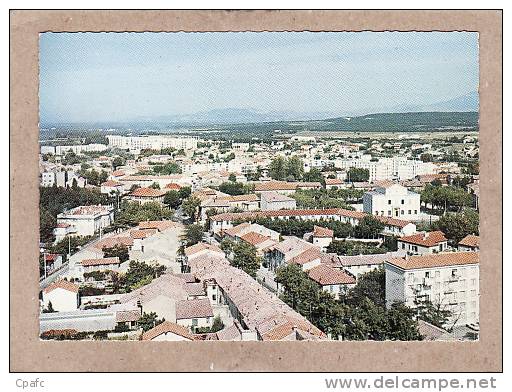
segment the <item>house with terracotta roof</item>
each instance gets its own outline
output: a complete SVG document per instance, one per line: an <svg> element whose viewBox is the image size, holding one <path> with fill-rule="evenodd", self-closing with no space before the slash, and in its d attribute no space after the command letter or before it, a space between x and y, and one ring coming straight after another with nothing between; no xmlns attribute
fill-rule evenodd
<svg viewBox="0 0 512 392"><path fill-rule="evenodd" d="M79 286L66 280L57 280L46 287L43 291L43 304L44 308L48 309L50 302L54 310L58 312L75 311L79 306Z"/></svg>
<svg viewBox="0 0 512 392"><path fill-rule="evenodd" d="M479 252L447 252L445 253L429 254L418 256L411 256L407 255L401 258L392 258L384 263L386 278L386 303L388 307L397 302L403 303L411 308L415 308L423 301L427 300L444 309L451 311L450 326L456 325L475 324L479 323Z"/></svg>
<svg viewBox="0 0 512 392"><path fill-rule="evenodd" d="M253 232L269 238L275 241L279 241L280 237L280 233L273 230L269 229L264 226L254 223L245 222L226 230L222 234L225 236L234 240L243 236L246 234Z"/></svg>
<svg viewBox="0 0 512 392"><path fill-rule="evenodd" d="M329 246L333 240L334 234L333 230L323 227L314 225L314 227L311 238L313 244L325 250Z"/></svg>
<svg viewBox="0 0 512 392"><path fill-rule="evenodd" d="M141 340L146 341L193 341L194 337L189 331L186 327L173 323L169 321L164 321L164 322L147 331L142 335Z"/></svg>
<svg viewBox="0 0 512 392"><path fill-rule="evenodd" d="M282 265L291 263L299 265L305 271L306 271L320 264L322 250L318 247L308 242L293 236L288 236L283 238L283 241L271 246L264 251L264 257L267 262L268 267L270 271L274 271Z"/></svg>
<svg viewBox="0 0 512 392"><path fill-rule="evenodd" d="M415 254L419 255L435 253L446 251L448 246L448 241L443 232L439 231L435 231L431 232L422 232L408 236L404 236L397 239L398 250L409 253L411 255Z"/></svg>
<svg viewBox="0 0 512 392"><path fill-rule="evenodd" d="M356 278L342 270L333 268L325 264L321 264L308 270L307 273L310 279L311 279L321 286L324 291L328 292L338 299L350 289L356 285Z"/></svg>
<svg viewBox="0 0 512 392"><path fill-rule="evenodd" d="M80 261L76 263L76 267L81 274L93 272L98 271L98 272L110 270L111 271L117 271L119 268L121 263L118 257L106 257L108 258L85 259Z"/></svg>
<svg viewBox="0 0 512 392"><path fill-rule="evenodd" d="M470 251L479 252L479 236L471 234L469 234L461 240L458 244L458 250L461 251Z"/></svg>
<svg viewBox="0 0 512 392"><path fill-rule="evenodd" d="M346 188L347 186L347 184L343 179L339 178L327 178L326 177L325 182L326 189L339 189Z"/></svg>
<svg viewBox="0 0 512 392"><path fill-rule="evenodd" d="M163 204L164 197L167 191L164 190L151 188L137 188L131 192L126 196L126 199L132 201L136 202L140 204L144 204L148 202L156 202L160 204Z"/></svg>
<svg viewBox="0 0 512 392"><path fill-rule="evenodd" d="M323 253L321 256L321 262L333 268L344 270L348 272L357 279L360 276L366 273L383 267L385 261L393 257L390 253L382 254L364 255L346 256L342 256L332 253Z"/></svg>
<svg viewBox="0 0 512 392"><path fill-rule="evenodd" d="M87 206L79 206L70 210L57 215L57 226L66 224L74 228L74 234L81 236L87 236L92 235L109 226L114 222L114 208L110 206L100 205L89 205Z"/></svg>
<svg viewBox="0 0 512 392"><path fill-rule="evenodd" d="M271 210L279 210L296 209L296 200L288 196L282 194L275 191L270 191L261 193L260 207L262 211Z"/></svg>
<svg viewBox="0 0 512 392"><path fill-rule="evenodd" d="M199 328L204 328L212 326L214 314L210 302L208 298L202 298L198 299L194 299L178 301L176 304L176 323L181 326L187 327L194 332Z"/></svg>
<svg viewBox="0 0 512 392"><path fill-rule="evenodd" d="M110 195L113 194L118 194L116 193L123 194L125 191L125 186L124 184L114 180L108 180L102 183L101 182L100 189L101 193Z"/></svg>
<svg viewBox="0 0 512 392"><path fill-rule="evenodd" d="M186 257L189 261L194 259L198 257L204 256L208 254L210 256L214 255L220 257L224 257L224 252L218 246L201 242L194 245L185 248L184 252Z"/></svg>

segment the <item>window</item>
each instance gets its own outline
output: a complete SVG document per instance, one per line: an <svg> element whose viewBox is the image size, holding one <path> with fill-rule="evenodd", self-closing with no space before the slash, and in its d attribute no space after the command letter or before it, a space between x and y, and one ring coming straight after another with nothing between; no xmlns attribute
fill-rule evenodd
<svg viewBox="0 0 512 392"><path fill-rule="evenodd" d="M408 276L408 280L409 282L413 282L414 280L414 273L409 273Z"/></svg>
<svg viewBox="0 0 512 392"><path fill-rule="evenodd" d="M402 243L402 249L405 249L405 243Z"/></svg>
<svg viewBox="0 0 512 392"><path fill-rule="evenodd" d="M425 273L425 278L429 278L430 277L430 273L431 272L427 271Z"/></svg>
<svg viewBox="0 0 512 392"><path fill-rule="evenodd" d="M212 296L212 300L215 301L216 301L216 296L214 293Z"/></svg>
<svg viewBox="0 0 512 392"><path fill-rule="evenodd" d="M387 213L388 216L391 216L391 210L388 210Z"/></svg>
<svg viewBox="0 0 512 392"><path fill-rule="evenodd" d="M471 279L471 286L475 286L476 284L476 279Z"/></svg>
<svg viewBox="0 0 512 392"><path fill-rule="evenodd" d="M381 211L381 216L385 215L384 214L384 211Z"/></svg>
<svg viewBox="0 0 512 392"><path fill-rule="evenodd" d="M414 210L414 214L416 215L417 214L417 210Z"/></svg>
<svg viewBox="0 0 512 392"><path fill-rule="evenodd" d="M435 271L435 277L438 278L440 277L440 271Z"/></svg>
<svg viewBox="0 0 512 392"><path fill-rule="evenodd" d="M402 205L404 205L404 199L402 199L401 202Z"/></svg>
<svg viewBox="0 0 512 392"><path fill-rule="evenodd" d="M408 214L410 215L411 214L411 210L408 210Z"/></svg>
<svg viewBox="0 0 512 392"><path fill-rule="evenodd" d="M404 215L404 210L401 210L401 215Z"/></svg>
<svg viewBox="0 0 512 392"><path fill-rule="evenodd" d="M476 290L471 290L471 296L476 296Z"/></svg>

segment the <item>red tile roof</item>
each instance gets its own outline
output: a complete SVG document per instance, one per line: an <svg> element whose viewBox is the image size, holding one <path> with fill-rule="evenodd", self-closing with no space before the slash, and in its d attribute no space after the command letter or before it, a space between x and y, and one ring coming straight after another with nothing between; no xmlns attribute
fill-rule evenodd
<svg viewBox="0 0 512 392"><path fill-rule="evenodd" d="M121 246L123 245L129 247L133 246L133 240L131 237L125 236L114 236L116 237L111 237L105 238L95 244L94 247L98 249L111 248L117 245Z"/></svg>
<svg viewBox="0 0 512 392"><path fill-rule="evenodd" d="M181 185L174 183L170 183L165 186L165 189L175 190L179 190L183 187Z"/></svg>
<svg viewBox="0 0 512 392"><path fill-rule="evenodd" d="M157 233L158 231L155 229L142 229L136 230L136 229L130 231L130 236L134 239L144 239L153 235Z"/></svg>
<svg viewBox="0 0 512 392"><path fill-rule="evenodd" d="M328 285L351 284L356 284L356 279L341 270L332 268L324 264L321 264L313 268L308 271L308 274L311 279L315 281L322 286Z"/></svg>
<svg viewBox="0 0 512 392"><path fill-rule="evenodd" d="M320 248L315 247L311 247L313 248L308 249L296 256L290 259L289 262L295 264L303 265L310 262L320 258L321 256L321 252Z"/></svg>
<svg viewBox="0 0 512 392"><path fill-rule="evenodd" d="M329 238L333 238L334 234L333 235L333 230L319 226L314 225L313 235L314 237Z"/></svg>
<svg viewBox="0 0 512 392"><path fill-rule="evenodd" d="M142 336L142 340L152 340L161 335L168 333L172 333L183 337L189 340L194 340L194 336L189 332L187 328L176 324L169 321L164 321L164 322L145 332Z"/></svg>
<svg viewBox="0 0 512 392"><path fill-rule="evenodd" d="M109 265L120 264L120 261L118 257L106 257L108 258L87 259L85 259L80 262L82 266L94 266Z"/></svg>
<svg viewBox="0 0 512 392"><path fill-rule="evenodd" d="M121 170L117 170L112 172L112 175L116 177L120 177L125 175L125 172Z"/></svg>
<svg viewBox="0 0 512 392"><path fill-rule="evenodd" d="M158 189L148 188L137 188L129 194L129 196L138 197L146 197L151 198L160 197L165 195L166 191Z"/></svg>
<svg viewBox="0 0 512 392"><path fill-rule="evenodd" d="M420 233L416 234L402 237L398 239L399 241L417 245L425 247L432 247L437 245L442 242L446 242L447 240L442 231L432 231L434 232Z"/></svg>
<svg viewBox="0 0 512 392"><path fill-rule="evenodd" d="M255 183L255 192L269 191L282 190L295 190L298 188L321 188L321 182L297 182L275 181L265 181L261 182Z"/></svg>
<svg viewBox="0 0 512 392"><path fill-rule="evenodd" d="M138 228L143 229L156 229L161 232L167 229L171 228L175 226L175 223L171 221L167 220L164 220L160 221L145 221L139 222Z"/></svg>
<svg viewBox="0 0 512 392"><path fill-rule="evenodd" d="M463 238L458 244L464 246L476 248L479 248L479 236L474 235L470 234Z"/></svg>
<svg viewBox="0 0 512 392"><path fill-rule="evenodd" d="M141 315L140 310L139 310L133 309L135 310L120 310L116 312L116 322L128 322L137 321L140 319Z"/></svg>
<svg viewBox="0 0 512 392"><path fill-rule="evenodd" d="M123 186L123 184L112 180L108 180L108 181L102 183L101 186L108 187L114 187Z"/></svg>
<svg viewBox="0 0 512 392"><path fill-rule="evenodd" d="M71 282L61 279L63 280L59 280L52 283L44 289L44 293L48 293L56 289L60 288L74 293L78 293L79 289L79 286Z"/></svg>
<svg viewBox="0 0 512 392"><path fill-rule="evenodd" d="M344 183L344 181L340 179L336 178L335 179L331 179L327 178L325 181L326 185L340 185Z"/></svg>
<svg viewBox="0 0 512 392"><path fill-rule="evenodd" d="M421 256L413 256L402 258L393 258L386 262L405 270L451 266L477 264L479 263L479 254L476 252L448 252Z"/></svg>
<svg viewBox="0 0 512 392"><path fill-rule="evenodd" d="M271 238L260 234L255 232L250 232L240 237L240 238L246 242L247 242L255 246L266 241L271 240Z"/></svg>
<svg viewBox="0 0 512 392"><path fill-rule="evenodd" d="M200 243L196 244L189 247L185 248L185 254L186 256L190 256L203 250L207 250L219 253L224 253L220 248L214 245L204 243Z"/></svg>
<svg viewBox="0 0 512 392"><path fill-rule="evenodd" d="M200 318L213 317L213 311L208 298L204 298L202 299L184 300L176 302L176 320L185 319Z"/></svg>

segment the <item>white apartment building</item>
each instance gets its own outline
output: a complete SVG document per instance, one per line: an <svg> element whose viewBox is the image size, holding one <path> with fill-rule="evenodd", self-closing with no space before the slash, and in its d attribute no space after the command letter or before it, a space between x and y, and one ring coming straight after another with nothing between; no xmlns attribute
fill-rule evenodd
<svg viewBox="0 0 512 392"><path fill-rule="evenodd" d="M65 187L67 182L67 178L74 174L74 172L69 172L69 174L65 171L46 171L41 173L40 185L44 187L50 187L55 185L59 187Z"/></svg>
<svg viewBox="0 0 512 392"><path fill-rule="evenodd" d="M61 213L57 215L57 224L68 224L76 230L76 235L83 236L93 235L102 229L111 225L114 219L114 208L110 206L96 205L89 206L80 206L72 209L66 212Z"/></svg>
<svg viewBox="0 0 512 392"><path fill-rule="evenodd" d="M448 241L443 232L439 231L435 231L431 232L424 232L402 237L397 240L397 246L399 251L406 252L410 254L417 254L419 255L436 253L446 251L448 247Z"/></svg>
<svg viewBox="0 0 512 392"><path fill-rule="evenodd" d="M122 149L134 150L151 149L157 150L165 148L169 148L189 150L197 149L198 137L179 137L167 135L134 136L108 135L106 137L109 142L109 146Z"/></svg>
<svg viewBox="0 0 512 392"><path fill-rule="evenodd" d="M440 304L442 309L450 310L452 314L447 326L471 324L479 323L479 258L477 252L451 252L420 256L406 256L402 258L394 258L385 261L386 287L386 304L389 308L395 302L403 303L412 308L416 308L420 302L427 299L435 305Z"/></svg>
<svg viewBox="0 0 512 392"><path fill-rule="evenodd" d="M436 173L438 169L436 165L430 162L423 162L419 160L410 160L405 157L399 156L388 158L373 159L370 155L366 154L358 158L335 159L334 164L335 167L347 170L351 168L360 168L369 170L369 181L384 180L390 180L394 179L403 180L411 179L419 175Z"/></svg>
<svg viewBox="0 0 512 392"><path fill-rule="evenodd" d="M55 155L64 155L69 152L73 152L76 154L80 154L86 152L99 152L104 151L108 148L107 145L101 144L89 144L85 145L80 145L58 146L55 147Z"/></svg>
<svg viewBox="0 0 512 392"><path fill-rule="evenodd" d="M387 185L389 186L377 187L374 191L366 192L363 196L363 211L372 215L409 220L413 220L418 219L420 211L420 194L415 193L410 191L406 188L398 184Z"/></svg>

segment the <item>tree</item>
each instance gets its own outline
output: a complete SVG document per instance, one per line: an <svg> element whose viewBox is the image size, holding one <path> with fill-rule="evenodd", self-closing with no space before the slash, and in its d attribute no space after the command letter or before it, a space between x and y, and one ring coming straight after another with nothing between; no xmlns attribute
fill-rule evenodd
<svg viewBox="0 0 512 392"><path fill-rule="evenodd" d="M185 213L194 221L196 221L197 217L198 210L201 204L201 200L195 196L190 196L184 200L182 204L182 208Z"/></svg>
<svg viewBox="0 0 512 392"><path fill-rule="evenodd" d="M437 221L432 224L434 230L441 230L445 235L453 244L457 244L464 237L469 234L479 235L479 214L473 210L468 209L461 213L449 213L444 215Z"/></svg>
<svg viewBox="0 0 512 392"><path fill-rule="evenodd" d="M40 233L40 242L51 242L53 239L53 230L56 226L57 222L56 218L44 207L40 207L39 214L40 212L40 227L39 225Z"/></svg>
<svg viewBox="0 0 512 392"><path fill-rule="evenodd" d="M104 247L102 250L105 258L110 257L118 257L121 263L126 262L129 258L129 252L127 246L121 244L117 244L112 247Z"/></svg>
<svg viewBox="0 0 512 392"><path fill-rule="evenodd" d="M320 170L316 168L312 168L309 172L304 173L303 178L304 181L311 182L320 182L325 181L321 171Z"/></svg>
<svg viewBox="0 0 512 392"><path fill-rule="evenodd" d="M256 248L252 245L244 241L237 241L233 246L233 256L231 264L235 267L241 269L248 274L254 278L256 277L256 273L260 265L260 261L258 257L256 252Z"/></svg>
<svg viewBox="0 0 512 392"><path fill-rule="evenodd" d="M299 157L295 156L289 158L286 162L285 168L286 170L286 176L288 177L292 177L294 181L298 181L302 179L304 174L304 166L303 162Z"/></svg>
<svg viewBox="0 0 512 392"><path fill-rule="evenodd" d="M156 182L153 182L150 186L150 188L155 189L160 189L160 185Z"/></svg>
<svg viewBox="0 0 512 392"><path fill-rule="evenodd" d="M369 180L369 170L367 169L359 168L355 168L353 167L349 169L347 173L347 177L349 182L365 182Z"/></svg>
<svg viewBox="0 0 512 392"><path fill-rule="evenodd" d="M178 164L174 162L171 162L164 165L154 165L152 169L155 174L164 175L179 174L183 173L181 168Z"/></svg>
<svg viewBox="0 0 512 392"><path fill-rule="evenodd" d="M388 326L387 333L387 339L404 341L423 340L418 330L418 324L415 318L415 311L401 303L394 303L387 312L387 322Z"/></svg>
<svg viewBox="0 0 512 392"><path fill-rule="evenodd" d="M238 182L234 182L228 181L230 182L223 182L219 187L219 191L230 195L241 195L245 193L245 191L244 184Z"/></svg>
<svg viewBox="0 0 512 392"><path fill-rule="evenodd" d="M145 332L164 322L166 320L163 318L159 320L157 314L154 312L146 313L144 312L142 316L140 318L138 322L139 327L143 329L144 333Z"/></svg>
<svg viewBox="0 0 512 392"><path fill-rule="evenodd" d="M115 157L112 162L113 169L115 170L119 167L125 165L126 162L124 158L117 156L119 157Z"/></svg>
<svg viewBox="0 0 512 392"><path fill-rule="evenodd" d="M193 225L188 225L185 227L185 231L183 235L183 239L186 240L186 247L191 246L196 244L202 241L204 236L204 233L203 226L199 224L191 224Z"/></svg>
<svg viewBox="0 0 512 392"><path fill-rule="evenodd" d="M165 266L159 265L157 264L153 266L145 263L131 260L129 264L129 267L127 271L120 279L120 286L124 286L126 291L131 291L150 283L153 279L158 277L165 272Z"/></svg>
<svg viewBox="0 0 512 392"><path fill-rule="evenodd" d="M228 180L232 182L236 182L236 175L233 173L231 173L228 178Z"/></svg>
<svg viewBox="0 0 512 392"><path fill-rule="evenodd" d="M215 315L212 325L211 330L212 334L213 332L217 332L223 329L224 328L224 324L221 319L219 315L217 315L216 317Z"/></svg>
<svg viewBox="0 0 512 392"><path fill-rule="evenodd" d="M445 327L452 315L452 312L446 307L448 306L443 306L440 302L435 304L428 300L415 300L416 310L419 318L429 323L441 328Z"/></svg>
<svg viewBox="0 0 512 392"><path fill-rule="evenodd" d="M372 216L369 215L364 217L359 221L358 225L355 226L354 233L357 238L373 238L377 237L384 228L384 224Z"/></svg>
<svg viewBox="0 0 512 392"><path fill-rule="evenodd" d="M366 298L370 299L374 304L381 307L385 307L385 272L383 268L378 268L359 276L356 286L349 291L346 299L347 303L352 305L357 306Z"/></svg>
<svg viewBox="0 0 512 392"><path fill-rule="evenodd" d="M278 156L271 161L269 168L269 175L272 179L277 180L284 181L286 177L287 173L286 168L286 160L283 156Z"/></svg>
<svg viewBox="0 0 512 392"><path fill-rule="evenodd" d="M171 190L165 194L164 197L163 203L169 207L169 208L176 209L178 208L181 202L181 199L178 191L174 190Z"/></svg>
<svg viewBox="0 0 512 392"><path fill-rule="evenodd" d="M191 195L191 188L187 186L188 187L183 187L179 189L179 195L182 200L185 199Z"/></svg>

